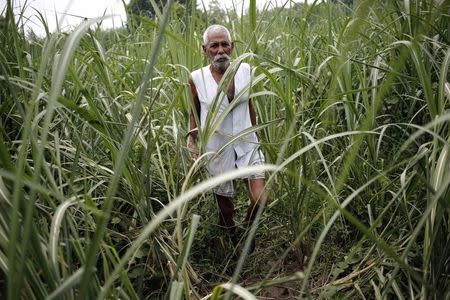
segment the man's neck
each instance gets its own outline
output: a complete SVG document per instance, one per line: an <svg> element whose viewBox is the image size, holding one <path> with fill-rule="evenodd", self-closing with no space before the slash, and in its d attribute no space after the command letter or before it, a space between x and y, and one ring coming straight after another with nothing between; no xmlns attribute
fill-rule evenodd
<svg viewBox="0 0 450 300"><path fill-rule="evenodd" d="M210 64L210 69L212 73L218 76L222 77L226 71L226 69L222 71L222 70L216 68L216 66L215 68L213 64Z"/></svg>
<svg viewBox="0 0 450 300"><path fill-rule="evenodd" d="M211 64L210 66L210 70L213 77L218 84L221 80L225 72L226 71L222 72L216 68Z"/></svg>
<svg viewBox="0 0 450 300"><path fill-rule="evenodd" d="M219 84L226 70L226 69L222 72L211 64L210 66L210 70L213 77L217 84ZM225 90L227 94L228 100L231 102L234 98L234 80L235 79L231 80L230 81L225 88Z"/></svg>

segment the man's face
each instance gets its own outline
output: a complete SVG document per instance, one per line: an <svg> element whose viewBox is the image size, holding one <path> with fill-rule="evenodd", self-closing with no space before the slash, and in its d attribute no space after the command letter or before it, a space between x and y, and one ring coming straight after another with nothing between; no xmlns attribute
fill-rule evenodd
<svg viewBox="0 0 450 300"><path fill-rule="evenodd" d="M214 68L220 72L224 73L228 67L230 63L231 58L230 56L233 49L233 44L228 38L226 33L222 32L217 32L208 34L209 40L206 45L203 45L203 49L204 53L210 61Z"/></svg>

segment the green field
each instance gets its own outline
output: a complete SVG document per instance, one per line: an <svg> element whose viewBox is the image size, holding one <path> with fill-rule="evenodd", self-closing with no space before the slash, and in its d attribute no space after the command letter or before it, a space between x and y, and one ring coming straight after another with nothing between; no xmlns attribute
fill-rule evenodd
<svg viewBox="0 0 450 300"><path fill-rule="evenodd" d="M227 11L195 9L195 0L182 4L170 1L151 18L130 15L128 25L112 30L99 30L100 19L86 21L70 32L56 32L40 38L24 31L22 14L13 15L9 0L0 22L0 299L236 299L236 294L245 299L450 299L450 17L450 0L355 0L352 5L331 1L258 9L254 0L246 12L240 6ZM258 125L252 128L259 135L267 165L258 168L265 169L269 200L258 222L237 246L217 223L218 210L210 190L217 183L249 173L249 169L208 179L202 159L194 165L185 146L191 105L188 73L208 63L201 52L203 30L217 22L229 28L235 43L232 68L245 61L253 66L252 99L258 115ZM238 180L237 221L242 220L247 201L247 188ZM256 237L256 251L247 254L252 234ZM211 133L206 131L198 136L203 145Z"/></svg>

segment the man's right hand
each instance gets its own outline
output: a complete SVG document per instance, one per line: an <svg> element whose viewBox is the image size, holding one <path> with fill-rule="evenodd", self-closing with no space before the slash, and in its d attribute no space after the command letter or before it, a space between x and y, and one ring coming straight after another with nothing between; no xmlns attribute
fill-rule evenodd
<svg viewBox="0 0 450 300"><path fill-rule="evenodd" d="M190 153L192 159L195 161L198 159L199 153L197 145L196 140L190 133L187 138L187 147Z"/></svg>

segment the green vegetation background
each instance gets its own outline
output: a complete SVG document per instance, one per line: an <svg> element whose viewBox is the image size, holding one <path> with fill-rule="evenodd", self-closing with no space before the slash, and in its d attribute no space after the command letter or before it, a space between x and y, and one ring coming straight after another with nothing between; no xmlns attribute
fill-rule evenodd
<svg viewBox="0 0 450 300"><path fill-rule="evenodd" d="M195 2L168 2L164 9L151 1L154 17L130 16L126 27L103 32L95 25L102 20L87 20L71 33L55 32L42 39L22 31L23 15L13 15L9 0L0 27L0 296L12 299L76 298L189 299L230 297L229 290L248 300L258 296L277 298L450 299L450 201L449 112L450 88L448 71L450 62L449 1L426 0L356 1L351 5L336 1L289 5L282 8L257 10L255 0L251 0L248 12L239 7L224 12L215 6L208 12L195 9ZM236 260L235 247L216 224L217 210L208 190L217 182L242 175L234 173L208 180L201 165L192 165L185 144L190 104L187 77L190 71L206 63L200 51L202 31L213 22L228 26L236 43L233 68L243 60L254 66L254 79L251 90L259 118L258 132L267 161L267 181L270 200L256 230L257 250ZM245 187L239 186L238 209L246 205ZM204 132L200 137L203 144L210 133ZM276 295L274 286L283 292Z"/></svg>

